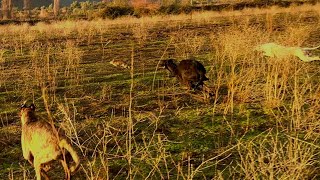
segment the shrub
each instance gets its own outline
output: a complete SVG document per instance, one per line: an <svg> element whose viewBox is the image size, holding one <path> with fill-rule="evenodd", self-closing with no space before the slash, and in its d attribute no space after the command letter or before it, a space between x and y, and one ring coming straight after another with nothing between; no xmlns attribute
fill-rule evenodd
<svg viewBox="0 0 320 180"><path fill-rule="evenodd" d="M189 5L183 6L176 4L172 4L168 6L161 6L159 9L159 13L164 14L178 14L185 13L187 14L191 12L192 10L192 6L187 6Z"/></svg>
<svg viewBox="0 0 320 180"><path fill-rule="evenodd" d="M135 13L133 14L137 17L146 16L151 16L159 13L158 12L158 11L160 7L159 5L154 3L155 4L151 3L150 4L140 5L135 4L133 5Z"/></svg>
<svg viewBox="0 0 320 180"><path fill-rule="evenodd" d="M134 9L133 7L125 6L109 6L105 8L101 11L101 17L106 18L114 19L122 16L130 15L134 15Z"/></svg>

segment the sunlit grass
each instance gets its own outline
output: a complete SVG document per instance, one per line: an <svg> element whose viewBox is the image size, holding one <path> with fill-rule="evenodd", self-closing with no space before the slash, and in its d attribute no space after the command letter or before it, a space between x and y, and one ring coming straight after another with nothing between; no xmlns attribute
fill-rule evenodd
<svg viewBox="0 0 320 180"><path fill-rule="evenodd" d="M55 123L64 129L81 156L81 167L74 177L81 179L122 179L126 178L139 179L250 179L289 179L318 178L319 154L319 84L318 62L304 63L293 57L284 59L266 58L253 50L256 45L268 42L274 42L291 46L312 46L320 44L317 33L319 17L319 5L304 5L299 7L241 10L243 11L200 12L187 15L143 17L139 18L125 17L114 20L68 21L54 22L50 24L39 23L34 26L26 25L12 25L0 26L0 83L1 95L0 100L1 146L6 147L1 151L0 158L3 163L0 167L1 178L28 179L35 177L32 168L23 160L20 145L20 123L17 115L19 104L25 100L35 102L40 119L47 119L46 107L50 110ZM156 67L159 61L170 57L179 59L195 57L205 65L210 80L207 85L213 93L210 102L198 100L197 96L182 89L175 79L167 77L167 73ZM120 60L131 64L132 69L125 69L109 65L111 60ZM58 177L64 172L55 169L49 176Z"/></svg>

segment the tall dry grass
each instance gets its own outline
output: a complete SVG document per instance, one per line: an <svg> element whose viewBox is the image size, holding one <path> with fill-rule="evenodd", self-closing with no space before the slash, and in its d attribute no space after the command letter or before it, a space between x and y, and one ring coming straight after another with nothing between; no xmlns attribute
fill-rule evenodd
<svg viewBox="0 0 320 180"><path fill-rule="evenodd" d="M318 144L316 143L319 139L318 133L309 128L310 124L313 128L317 123L319 117L313 116L312 113L318 105L318 100L313 97L318 93L318 83L313 79L319 75L318 71L314 71L318 64L304 63L293 57L289 57L281 59L275 58L265 58L260 54L253 51L255 45L268 42L275 42L291 46L307 46L312 35L319 26L315 24L301 24L298 20L286 22L269 23L276 21L277 17L271 17L266 14L266 28L256 27L251 26L245 22L240 25L233 26L212 36L212 44L216 52L212 62L215 67L214 72L216 78L216 86L218 89L221 84L227 84L228 90L223 112L226 114L230 113L235 114L235 109L240 110L242 103L260 106L266 114L270 114L275 125L267 134L263 134L261 138L245 141L239 140L239 147L237 150L240 156L237 166L233 168L235 172L231 176L239 176L245 179L269 179L278 178L282 179L293 178L300 179L317 177L318 155ZM271 29L278 26L282 26L282 31L275 32ZM314 133L313 139L307 136ZM229 119L230 123L237 119ZM313 41L318 42L318 38Z"/></svg>
<svg viewBox="0 0 320 180"><path fill-rule="evenodd" d="M34 26L25 25L21 26L12 25L0 28L1 49L10 50L0 58L27 57L20 71L22 83L14 87L26 97L32 96L35 100L41 88L46 88L50 111L54 112L54 116L78 149L82 155L82 166L79 173L89 179L115 179L124 177L128 179L196 179L209 177L215 179L307 179L320 176L318 172L319 158L319 97L318 72L316 63L303 63L292 57L282 59L266 58L253 50L256 45L268 42L276 42L284 45L295 46L312 45L319 40L309 39L320 25L304 23L300 20L309 14L313 17L319 19L319 5L313 6L292 7L284 9L275 8L251 11L247 10L232 12L210 13L195 13L191 15L169 16L164 21L162 16L137 19L129 19L86 21L70 21L48 24L40 23ZM222 143L200 158L187 151L176 154L169 150L170 146L179 144L158 129L169 117L183 114L186 107L181 107L181 97L177 96L172 97L175 109L172 114L166 115L170 106L161 100L165 98L158 95L159 108L148 111L135 111L135 102L139 97L139 93L134 88L140 85L136 79L136 70L135 48L146 45L153 28L160 27L183 29L184 21L196 27L211 24L225 24L229 25L204 35L191 31L183 30L168 35L168 44L173 50L174 57L182 58L197 57L204 61L208 70L208 76L213 80L208 83L214 93L212 104L198 106L196 110L186 115L186 119L201 116L201 109L209 109L211 118L214 123L220 115L224 124L222 132L216 133L219 138L226 138L224 132L229 132L230 140L227 145ZM89 113L97 106L115 99L113 92L117 90L106 83L102 85L100 95L96 100L92 94L74 98L78 94L57 95L58 89L85 84L82 78L81 62L85 53L80 47L94 45L98 36L103 47L112 44L102 36L116 27L129 31L137 45L131 50L130 90L128 96L122 96L127 106L123 107L121 115L115 113L104 117L98 117ZM20 170L26 179L33 176L24 165ZM262 133L254 134L259 128L260 121L268 127ZM78 111L86 108L88 113L79 121ZM90 101L93 107L82 107L81 102ZM167 46L159 60L169 55ZM10 170L8 176L12 179L16 178L13 170ZM6 82L12 72L7 74L0 82ZM171 87L160 91L165 93L177 88ZM255 111L263 112L263 116L254 115ZM242 116L246 116L246 122L241 121ZM261 23L253 27L254 21ZM239 122L239 126L233 125Z"/></svg>

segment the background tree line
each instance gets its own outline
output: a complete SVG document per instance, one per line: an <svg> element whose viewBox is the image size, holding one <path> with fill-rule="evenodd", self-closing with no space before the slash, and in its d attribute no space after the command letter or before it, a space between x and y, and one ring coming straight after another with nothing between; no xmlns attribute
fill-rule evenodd
<svg viewBox="0 0 320 180"><path fill-rule="evenodd" d="M2 19L11 19L12 17L12 13L13 5L14 5L12 0L1 0L1 11ZM28 17L29 15L30 17L31 4L31 0L22 0L23 2L23 9ZM60 7L60 0L53 0L53 11L55 16L58 16Z"/></svg>

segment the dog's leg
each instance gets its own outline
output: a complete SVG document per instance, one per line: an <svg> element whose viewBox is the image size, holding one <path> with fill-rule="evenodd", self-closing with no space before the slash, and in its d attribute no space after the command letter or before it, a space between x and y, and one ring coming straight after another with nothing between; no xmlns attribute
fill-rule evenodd
<svg viewBox="0 0 320 180"><path fill-rule="evenodd" d="M314 50L320 48L320 44L319 46L308 48L309 47L301 48L303 50Z"/></svg>
<svg viewBox="0 0 320 180"><path fill-rule="evenodd" d="M318 56L314 56L316 57L308 57L308 61L306 62L310 62L316 60L320 60L320 57Z"/></svg>
<svg viewBox="0 0 320 180"><path fill-rule="evenodd" d="M295 54L300 60L301 60L305 62L310 62L316 60L320 60L320 58L317 56L311 56L313 57L307 56L305 51L302 51Z"/></svg>

